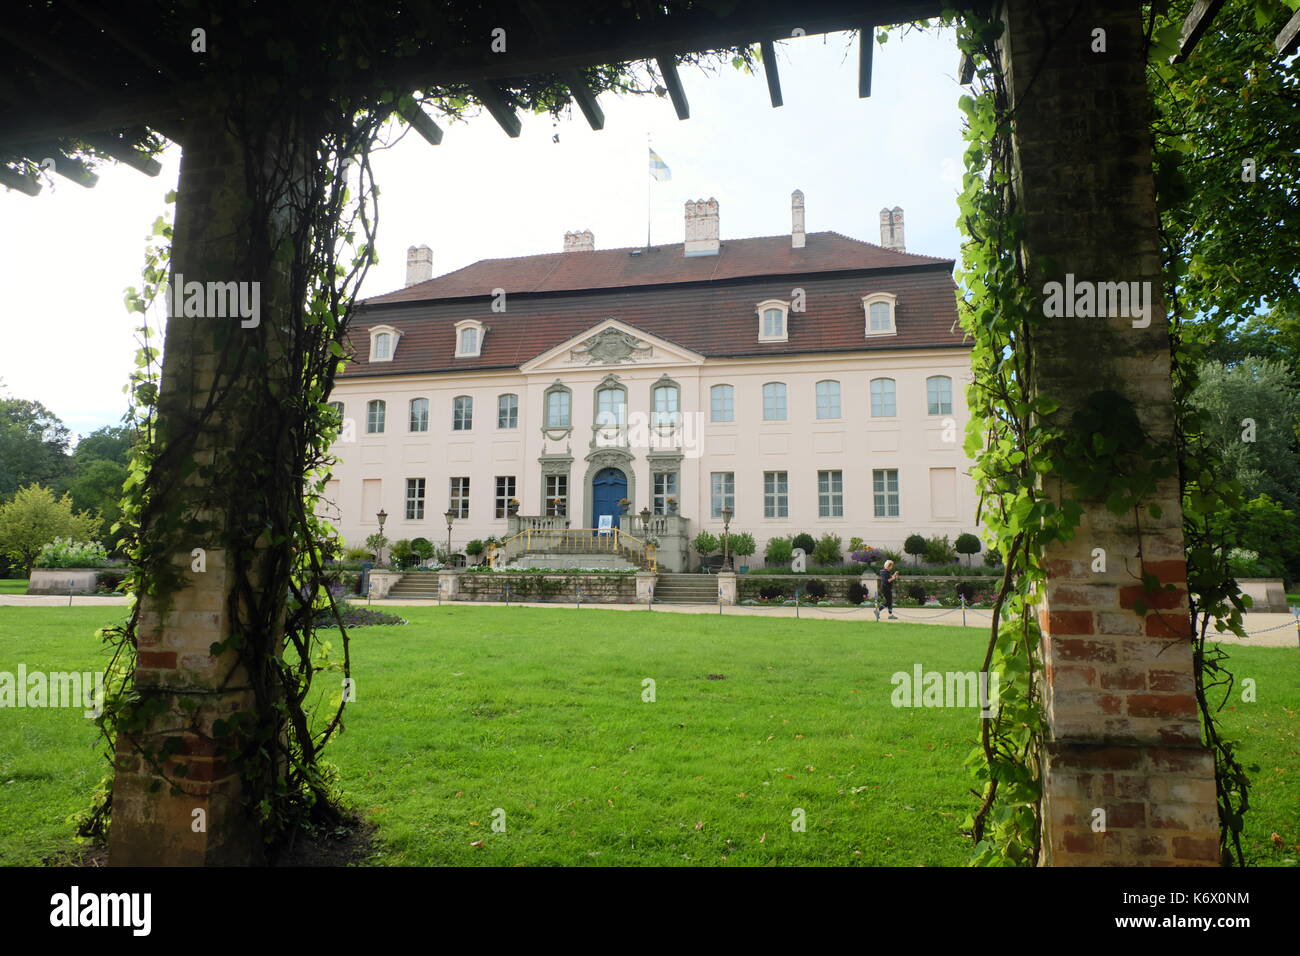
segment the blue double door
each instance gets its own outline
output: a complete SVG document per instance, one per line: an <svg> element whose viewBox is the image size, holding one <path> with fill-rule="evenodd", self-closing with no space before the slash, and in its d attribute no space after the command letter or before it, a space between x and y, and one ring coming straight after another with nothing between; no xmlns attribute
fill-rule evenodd
<svg viewBox="0 0 1300 956"><path fill-rule="evenodd" d="M601 524L600 520L602 515L612 515L612 527L619 527L621 514L619 501L627 496L628 483L627 477L623 471L613 466L601 470L594 476L592 486L592 528L599 528Z"/></svg>

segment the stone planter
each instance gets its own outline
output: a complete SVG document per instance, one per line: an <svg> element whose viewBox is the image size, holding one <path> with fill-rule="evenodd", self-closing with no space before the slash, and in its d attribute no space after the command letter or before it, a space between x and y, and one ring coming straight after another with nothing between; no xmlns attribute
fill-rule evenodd
<svg viewBox="0 0 1300 956"><path fill-rule="evenodd" d="M101 569L32 568L27 589L27 594L57 594L61 595L74 594L84 595L96 593L97 575Z"/></svg>
<svg viewBox="0 0 1300 956"><path fill-rule="evenodd" d="M1251 611L1262 612L1288 612L1288 608L1284 583L1280 578L1269 579L1265 578L1239 578L1237 582L1243 593L1250 596L1253 602Z"/></svg>

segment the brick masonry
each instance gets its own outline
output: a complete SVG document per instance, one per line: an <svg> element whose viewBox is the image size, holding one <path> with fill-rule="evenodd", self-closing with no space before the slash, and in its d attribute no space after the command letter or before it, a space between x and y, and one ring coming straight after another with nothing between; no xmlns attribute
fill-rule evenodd
<svg viewBox="0 0 1300 956"><path fill-rule="evenodd" d="M1176 480L1161 484L1152 500L1163 510L1159 520L1143 514L1140 534L1132 516L1115 517L1098 504L1089 504L1075 539L1049 548L1045 558L1049 577L1040 614L1049 736L1044 769L1044 862L1049 865L1216 865L1219 861L1213 759L1200 740L1193 676L1180 505ZM1035 339L1037 384L1062 404L1058 419L1065 422L1093 391L1112 390L1133 402L1149 441L1168 442L1174 428L1167 321L1161 297L1161 258L1156 216L1139 4L1117 0L1013 0L1006 6L1004 48L1015 118L1016 187L1026 213L1028 259L1034 288L1073 272L1075 280L1150 282L1153 305L1149 328L1133 328L1131 317L1053 319ZM1140 579L1145 571L1174 589L1147 594ZM1094 809L1106 810L1106 832L1093 832ZM1105 572L1091 571L1096 548L1106 552ZM1093 52L1096 29L1105 30L1106 52ZM1133 609L1140 598L1150 609L1141 616Z"/></svg>

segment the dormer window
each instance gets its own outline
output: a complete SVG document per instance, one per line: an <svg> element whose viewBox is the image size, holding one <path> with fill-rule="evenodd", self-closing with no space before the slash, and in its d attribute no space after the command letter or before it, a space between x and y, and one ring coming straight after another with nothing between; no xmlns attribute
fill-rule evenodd
<svg viewBox="0 0 1300 956"><path fill-rule="evenodd" d="M369 331L370 339L369 362L385 362L393 360L398 342L402 334L401 330L385 325L373 326Z"/></svg>
<svg viewBox="0 0 1300 956"><path fill-rule="evenodd" d="M456 357L480 357L484 335L487 330L483 324L476 320L464 320L455 324L456 338Z"/></svg>
<svg viewBox="0 0 1300 956"><path fill-rule="evenodd" d="M865 336L895 335L897 333L895 317L896 295L881 292L864 296L862 300L865 313Z"/></svg>
<svg viewBox="0 0 1300 956"><path fill-rule="evenodd" d="M767 300L758 304L756 310L759 320L759 333L758 338L759 342L780 341L788 341L788 325L789 303L778 300Z"/></svg>

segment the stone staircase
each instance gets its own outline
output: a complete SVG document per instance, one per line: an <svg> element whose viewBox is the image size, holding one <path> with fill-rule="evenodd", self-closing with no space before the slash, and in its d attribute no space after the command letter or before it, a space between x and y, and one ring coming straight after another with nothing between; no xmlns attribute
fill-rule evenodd
<svg viewBox="0 0 1300 956"><path fill-rule="evenodd" d="M717 604L718 584L717 577L711 574L691 573L660 573L654 590L654 601L658 603L681 604Z"/></svg>
<svg viewBox="0 0 1300 956"><path fill-rule="evenodd" d="M435 572L411 572L405 574L390 590L387 597L393 599L437 600L439 596L439 575Z"/></svg>

